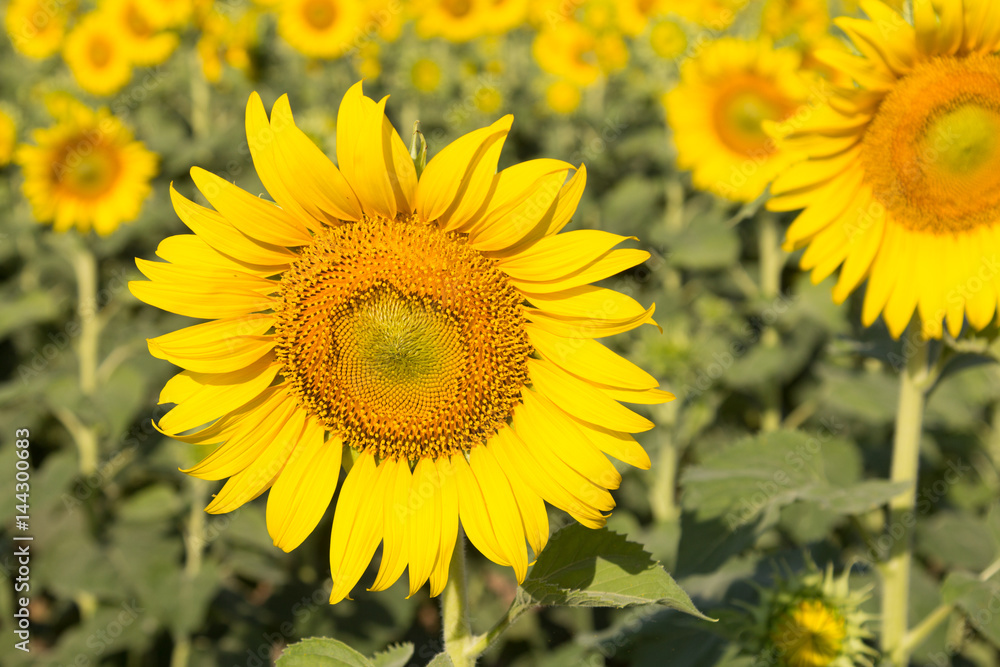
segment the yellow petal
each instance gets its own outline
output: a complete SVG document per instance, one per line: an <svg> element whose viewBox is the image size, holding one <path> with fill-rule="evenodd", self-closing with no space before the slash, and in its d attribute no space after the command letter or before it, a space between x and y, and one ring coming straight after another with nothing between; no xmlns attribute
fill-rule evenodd
<svg viewBox="0 0 1000 667"><path fill-rule="evenodd" d="M433 519L440 524L440 543L430 577L430 596L435 597L444 590L448 578L449 568L457 540L460 513L459 508L458 493L455 477L454 467L449 457L440 457L435 462L437 477L440 481L440 515ZM465 548L462 544L456 548Z"/></svg>
<svg viewBox="0 0 1000 667"><path fill-rule="evenodd" d="M261 198L254 196L231 183L199 167L193 167L190 174L198 188L213 207L239 230L255 240L280 246L299 246L311 243L312 237L302 223L277 206Z"/></svg>
<svg viewBox="0 0 1000 667"><path fill-rule="evenodd" d="M651 468L651 462L647 453L641 445L633 438L631 434L614 431L591 424L570 416L570 417L590 442L601 451L612 457L637 468L645 470Z"/></svg>
<svg viewBox="0 0 1000 667"><path fill-rule="evenodd" d="M235 257L247 263L268 266L286 266L297 256L286 248L255 241L243 234L220 214L195 204L178 193L171 184L170 194L174 208L181 220L196 234L217 251L229 257Z"/></svg>
<svg viewBox="0 0 1000 667"><path fill-rule="evenodd" d="M541 294L524 293L525 298L546 314L599 319L621 319L637 317L645 313L645 309L631 297L613 290L586 285L555 293Z"/></svg>
<svg viewBox="0 0 1000 667"><path fill-rule="evenodd" d="M131 281L128 285L130 291L137 299L166 311L199 319L217 319L237 317L270 309L274 303L272 298L245 289L229 288L200 288L187 285L176 285L143 281Z"/></svg>
<svg viewBox="0 0 1000 667"><path fill-rule="evenodd" d="M516 466L510 464L506 458L502 458L500 453L495 445L495 439L491 439L490 443L487 444L511 486L518 509L526 538L536 557L545 548L549 535L549 523L544 501L523 479ZM509 433L509 429L505 425L502 429Z"/></svg>
<svg viewBox="0 0 1000 667"><path fill-rule="evenodd" d="M452 469L455 475L454 480L458 494L458 504L461 523L472 544L486 557L500 565L511 566L510 561L504 556L496 536L487 511L484 496L476 477L462 454L456 454L451 459Z"/></svg>
<svg viewBox="0 0 1000 667"><path fill-rule="evenodd" d="M306 421L306 413L301 410L294 410L270 439L266 439L266 445L253 459L247 467L230 478L206 509L210 513L225 513L233 510L257 497L270 487L285 465L292 451L302 438Z"/></svg>
<svg viewBox="0 0 1000 667"><path fill-rule="evenodd" d="M535 190L506 211L494 224L481 227L482 231L470 235L470 243L480 252L496 252L498 257L516 253L516 249L539 240L546 234L556 210L556 201L565 178L565 171L559 171L554 173L541 176L537 179Z"/></svg>
<svg viewBox="0 0 1000 667"><path fill-rule="evenodd" d="M360 220L362 213L361 203L342 173L330 160L295 124L287 95L282 95L273 105L270 124L275 135L274 156L278 170L287 190L294 195L301 206L320 220L331 218L354 221Z"/></svg>
<svg viewBox="0 0 1000 667"><path fill-rule="evenodd" d="M630 238L598 230L578 230L543 238L515 255L498 259L498 267L513 279L529 281L551 281L563 279L573 273L582 269L599 258L620 243Z"/></svg>
<svg viewBox="0 0 1000 667"><path fill-rule="evenodd" d="M265 313L212 321L185 328L147 341L151 355L168 361L188 370L204 373L224 373L238 370L255 362L274 347L274 339L262 335L274 324L274 317Z"/></svg>
<svg viewBox="0 0 1000 667"><path fill-rule="evenodd" d="M569 374L545 359L528 359L528 366L530 381L538 392L546 397L566 412L583 420L614 430L633 433L645 431L654 427L651 422L618 403L589 383Z"/></svg>
<svg viewBox="0 0 1000 667"><path fill-rule="evenodd" d="M385 590L397 580L405 569L409 559L408 554L410 546L408 504L410 494L412 477L408 461L404 460L386 460L383 464L387 468L382 474L388 476L383 516L383 548L381 564L374 584L367 590L374 591Z"/></svg>
<svg viewBox="0 0 1000 667"><path fill-rule="evenodd" d="M571 373L586 380L597 383L639 390L657 387L659 383L656 379L637 366L612 351L597 341L586 338L565 338L551 333L535 324L527 323L525 327L532 345L544 357Z"/></svg>
<svg viewBox="0 0 1000 667"><path fill-rule="evenodd" d="M409 534L409 592L407 597L413 596L429 578L441 544L442 484L448 482L439 476L437 467L431 459L421 458L414 468L408 503L406 509L406 517L412 524Z"/></svg>
<svg viewBox="0 0 1000 667"><path fill-rule="evenodd" d="M549 315L534 308L524 308L527 319L548 332L566 338L599 338L609 336L628 331L648 322L655 325L652 319L655 308L655 304L646 311L634 317L615 320L599 320L588 318Z"/></svg>
<svg viewBox="0 0 1000 667"><path fill-rule="evenodd" d="M157 256L173 264L180 266L197 266L225 271L239 271L263 277L272 276L280 273L287 268L288 263L271 266L267 266L251 264L223 254L214 249L198 236L193 234L183 234L165 238L159 244L155 252Z"/></svg>
<svg viewBox="0 0 1000 667"><path fill-rule="evenodd" d="M276 546L287 552L297 548L315 528L328 508L337 486L343 450L343 443L339 436L334 435L324 442L325 427L310 418L298 447L293 452L270 491L266 508L266 520L268 531Z"/></svg>
<svg viewBox="0 0 1000 667"><path fill-rule="evenodd" d="M445 147L427 165L419 180L416 192L416 212L425 222L437 221L441 228L448 231L457 229L471 220L474 215L488 204L490 191L496 178L496 167L503 144L514 118L508 115L489 126L466 134Z"/></svg>
<svg viewBox="0 0 1000 667"><path fill-rule="evenodd" d="M520 291L542 294L566 290L610 277L644 262L651 256L647 251L628 248L610 250L579 270L555 280L521 280L512 278L511 281Z"/></svg>
<svg viewBox="0 0 1000 667"><path fill-rule="evenodd" d="M331 575L334 583L329 597L332 605L347 597L369 564L382 537L383 525L383 507L387 486L388 476L382 474L386 465L376 466L373 455L366 450L361 452L344 481L334 514L330 550Z"/></svg>
<svg viewBox="0 0 1000 667"><path fill-rule="evenodd" d="M277 291L278 284L274 281L255 275L236 270L222 270L212 267L205 267L186 265L177 265L166 262L155 262L136 258L137 269L154 282L169 286L173 285L183 288L193 288L209 292L231 290L245 290L264 295Z"/></svg>
<svg viewBox="0 0 1000 667"><path fill-rule="evenodd" d="M384 115L385 98L378 104L363 95L362 85L359 81L345 93L338 112L337 127L337 160L343 174L358 197L364 210L370 214L383 216L390 219L394 218L397 211L396 200L386 166L382 131Z"/></svg>
<svg viewBox="0 0 1000 667"><path fill-rule="evenodd" d="M499 549L514 570L518 583L522 583L526 575L528 562L525 543L525 533L518 507L508 478L487 446L477 446L470 453L470 464L471 470L481 489L484 502L483 506L489 518Z"/></svg>
<svg viewBox="0 0 1000 667"><path fill-rule="evenodd" d="M159 421L160 428L170 433L180 433L207 423L243 405L264 391L271 383L278 373L280 366L274 362L274 355L272 351L253 364L237 371L223 374L204 374L184 372L202 386L165 415Z"/></svg>

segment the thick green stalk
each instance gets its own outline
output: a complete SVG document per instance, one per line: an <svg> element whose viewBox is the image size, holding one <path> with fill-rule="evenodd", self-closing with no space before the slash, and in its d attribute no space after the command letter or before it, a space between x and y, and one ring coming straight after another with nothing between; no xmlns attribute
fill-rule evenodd
<svg viewBox="0 0 1000 667"><path fill-rule="evenodd" d="M917 340L916 348L910 355L901 379L890 477L891 481L908 483L907 490L890 500L888 529L892 542L888 559L881 565L882 583L882 629L881 644L883 652L898 667L906 667L911 646L904 641L908 629L909 587L912 556L913 529L915 524L916 481L918 472L920 440L928 377L928 342Z"/></svg>
<svg viewBox="0 0 1000 667"><path fill-rule="evenodd" d="M449 570L448 580L442 597L443 635L445 650L456 667L474 667L477 655L471 651L471 626L469 617L464 536L460 528Z"/></svg>
<svg viewBox="0 0 1000 667"><path fill-rule="evenodd" d="M759 284L761 297L767 301L773 301L779 296L781 276L785 261L785 255L780 246L779 230L776 217L772 213L765 212L759 215ZM778 429L781 423L781 385L775 380L765 384L762 388L762 397L763 407L760 420L761 431L772 431ZM770 348L776 348L780 343L780 338L775 328L771 327L763 332L761 343Z"/></svg>

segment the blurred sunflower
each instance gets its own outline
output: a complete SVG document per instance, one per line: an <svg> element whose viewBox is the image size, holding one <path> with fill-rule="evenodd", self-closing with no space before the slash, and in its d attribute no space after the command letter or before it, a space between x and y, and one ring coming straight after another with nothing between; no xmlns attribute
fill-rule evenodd
<svg viewBox="0 0 1000 667"><path fill-rule="evenodd" d="M659 403L672 399L652 377L593 340L649 323L653 314L625 295L588 285L646 260L648 252L613 248L625 238L593 229L557 234L569 222L584 188L585 170L557 160L533 160L496 173L498 157L512 121L510 116L452 142L427 165L419 179L404 144L384 114L384 104L364 97L359 82L343 98L337 120L337 167L295 126L286 95L277 100L269 120L256 93L247 106L247 135L257 173L278 204L268 202L200 169L191 170L194 181L216 210L204 209L172 191L176 211L195 234L167 238L156 251L165 262L136 261L150 281L129 284L134 295L155 307L211 321L149 340L150 353L186 368L166 384L159 400L177 405L160 420L159 429L185 442L220 446L187 473L207 480L230 478L206 511L229 512L268 489L267 526L276 546L291 551L314 529L334 495L345 450L351 465L335 508L331 541L332 603L347 597L383 541L382 564L371 590L386 589L408 568L410 595L430 579L432 596L444 589L460 520L473 544L491 560L513 568L520 582L528 564L525 540L537 555L549 536L544 500L565 510L588 527L602 526L621 476L604 454L647 469L649 457L630 435L653 425L617 402Z"/></svg>
<svg viewBox="0 0 1000 667"><path fill-rule="evenodd" d="M0 167L7 165L11 160L16 142L16 125L13 118L1 108L0 110Z"/></svg>
<svg viewBox="0 0 1000 667"><path fill-rule="evenodd" d="M23 55L33 58L46 58L58 53L65 35L66 25L73 8L72 4L51 3L44 0L11 0L7 7L5 17L5 29L15 49Z"/></svg>
<svg viewBox="0 0 1000 667"><path fill-rule="evenodd" d="M563 80L558 80L548 85L545 92L545 98L547 106L553 111L560 114L569 114L574 112L579 107L582 96L580 88L573 83Z"/></svg>
<svg viewBox="0 0 1000 667"><path fill-rule="evenodd" d="M223 63L248 74L252 68L250 50L257 41L259 10L249 10L235 18L214 10L207 13L201 20L201 34L196 46L205 79L213 83L221 80Z"/></svg>
<svg viewBox="0 0 1000 667"><path fill-rule="evenodd" d="M132 76L133 66L120 28L112 17L102 12L90 12L69 33L64 47L63 56L79 86L84 90L94 95L105 96L115 93L128 83Z"/></svg>
<svg viewBox="0 0 1000 667"><path fill-rule="evenodd" d="M624 0L616 3L618 25L624 34L634 37L643 33L652 19L666 13L668 6L666 0Z"/></svg>
<svg viewBox="0 0 1000 667"><path fill-rule="evenodd" d="M663 0L665 10L685 18L699 25L715 31L722 31L729 27L733 22L738 14L749 5L748 0Z"/></svg>
<svg viewBox="0 0 1000 667"><path fill-rule="evenodd" d="M428 58L419 58L413 63L410 73L410 82L414 89L422 93L429 93L437 90L441 82L442 76L442 72L440 67L434 59Z"/></svg>
<svg viewBox="0 0 1000 667"><path fill-rule="evenodd" d="M98 7L114 21L114 28L125 49L128 58L138 66L152 66L165 62L178 45L178 37L174 33L157 31L149 14L146 3L135 0L104 0Z"/></svg>
<svg viewBox="0 0 1000 667"><path fill-rule="evenodd" d="M55 231L64 232L75 225L82 234L92 228L100 235L111 234L120 224L137 218L143 202L151 191L149 182L156 173L157 156L149 151L105 108L94 111L67 96L58 95L48 98L47 107L57 124L49 128L35 130L32 135L37 145L21 145L15 156L24 173L23 192L33 208L34 217L41 222L53 221Z"/></svg>
<svg viewBox="0 0 1000 667"><path fill-rule="evenodd" d="M746 41L733 38L722 38L705 46L698 55L681 65L681 82L663 98L678 153L678 164L683 168L693 170L693 182L696 187L735 201L752 201L762 194L769 182L794 159L791 151L778 149L774 140L763 129L763 122L784 120L793 114L807 97L808 92L798 72L800 56L791 49L773 49L769 40Z"/></svg>
<svg viewBox="0 0 1000 667"><path fill-rule="evenodd" d="M491 34L504 34L526 23L528 16L528 0L490 0L486 12L486 23Z"/></svg>
<svg viewBox="0 0 1000 667"><path fill-rule="evenodd" d="M282 0L279 8L278 21L278 32L287 43L304 55L316 58L335 58L341 56L351 48L361 31L362 5L355 0Z"/></svg>
<svg viewBox="0 0 1000 667"><path fill-rule="evenodd" d="M915 1L912 26L882 2L863 0L860 4L872 20L841 18L835 23L851 37L861 56L835 51L819 54L826 63L851 77L858 85L841 89L802 123L787 123L777 130L787 145L808 154L809 159L783 173L772 186L771 210L805 209L787 232L786 248L808 247L801 261L816 283L842 267L832 297L839 304L867 277L862 322L869 326L881 313L892 335L899 337L917 310L925 337L941 338L944 320L951 335L958 336L966 316L973 329L982 329L993 320L1000 294L1000 271L994 259L1000 247L1000 76L1000 4L987 0Z"/></svg>
<svg viewBox="0 0 1000 667"><path fill-rule="evenodd" d="M541 69L582 87L586 87L595 82L601 73L596 53L597 39L588 29L576 22L567 22L540 30L535 37L532 48L533 57Z"/></svg>
<svg viewBox="0 0 1000 667"><path fill-rule="evenodd" d="M656 21L650 31L649 40L654 52L660 57L667 60L672 60L681 56L686 50L688 45L687 34L678 22L668 19Z"/></svg>
<svg viewBox="0 0 1000 667"><path fill-rule="evenodd" d="M195 6L195 0L142 0L141 4L146 14L157 29L180 28L186 25L193 17Z"/></svg>
<svg viewBox="0 0 1000 667"><path fill-rule="evenodd" d="M491 32L493 28L488 21L492 4L491 0L414 0L412 10L417 19L416 30L421 38L441 37L453 42L464 42Z"/></svg>
<svg viewBox="0 0 1000 667"><path fill-rule="evenodd" d="M761 32L775 40L780 40L791 35L797 36L806 43L828 35L830 20L828 0L768 0L762 11L761 22Z"/></svg>

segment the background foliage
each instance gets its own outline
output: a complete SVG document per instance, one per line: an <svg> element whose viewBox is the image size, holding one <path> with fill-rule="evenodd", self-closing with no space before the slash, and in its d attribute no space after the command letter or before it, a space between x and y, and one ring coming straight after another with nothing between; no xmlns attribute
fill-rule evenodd
<svg viewBox="0 0 1000 667"><path fill-rule="evenodd" d="M260 193L242 126L245 102L254 89L269 103L288 92L298 123L332 156L337 104L346 88L364 74L370 97L392 93L387 112L404 137L419 118L432 155L451 140L510 111L516 118L500 167L540 156L587 164L589 182L573 228L599 228L636 237L653 259L607 284L656 307L663 334L648 326L610 343L658 377L679 399L648 411L657 428L638 437L654 459L651 471L626 470L609 528L637 543L662 564L716 625L667 609L548 608L524 615L483 658L486 665L752 665L730 620L784 569L801 571L807 559L841 569L853 565L852 588L875 583L872 564L885 552L882 504L897 490L886 482L899 370L912 350L889 337L881 323L861 329L857 294L842 308L830 303L831 281L814 286L784 254L776 288L761 260L787 220L692 190L688 174L678 171L659 96L676 81L678 61L658 58L645 35L629 41L630 64L584 87L578 109L558 114L545 99L552 77L532 61L530 28L459 43L419 38L407 24L394 42L373 38L337 60L310 61L277 38L274 22L264 17L244 71L226 66L217 83L206 82L195 48L201 33L182 29L180 47L166 63L136 70L129 85L106 99L82 94L61 59L26 60L0 39L0 106L17 120L19 141L30 141L29 129L48 125L43 96L61 89L111 108L162 161L141 217L107 237L58 235L33 220L14 165L0 171L0 436L1 489L12 489L15 427L31 429L32 655L15 651L8 631L0 650L5 665L266 665L301 637L333 636L369 656L399 641L414 644L381 657L379 664L425 664L441 650L439 606L424 590L407 600L403 583L380 595L357 592L355 601L327 606L329 515L299 549L287 555L271 545L260 500L225 516L202 512L216 486L178 473L198 457L192 447L162 437L150 424L163 413L155 398L174 368L148 355L144 340L193 323L140 304L124 286L138 275L132 258L149 258L161 238L185 231L168 203L168 182L193 197L188 169L196 164ZM930 397L921 449L911 624L946 601L959 608L913 654L916 665L998 665L1000 594L976 577L1000 556L1000 439L997 428L1000 376L985 344L950 363ZM473 626L485 630L519 594L511 572L470 553ZM80 317L94 317L100 326L99 391L89 398L79 390L77 350ZM79 312L71 256L82 242L100 259L97 312ZM744 2L732 27L679 22L691 48L722 33L757 34L763 3ZM13 615L13 548L3 547L0 610L5 628ZM437 63L441 81L431 90L417 89L413 65L422 57ZM97 434L97 469L81 470L78 440L87 430ZM0 522L9 537L15 502L0 505ZM198 103L206 104L206 128L193 118ZM572 521L553 511L555 527Z"/></svg>

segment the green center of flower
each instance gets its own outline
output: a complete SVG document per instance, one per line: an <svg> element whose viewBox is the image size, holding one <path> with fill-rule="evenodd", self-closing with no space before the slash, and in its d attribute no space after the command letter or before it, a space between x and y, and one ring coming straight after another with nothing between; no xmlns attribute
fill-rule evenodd
<svg viewBox="0 0 1000 667"><path fill-rule="evenodd" d="M343 356L344 371L363 393L384 404L391 404L395 409L411 413L422 403L447 398L442 393L457 370L462 358L460 337L457 324L444 313L425 304L409 300L394 290L373 293L355 308L353 326L337 336L336 343L342 349L352 349L352 354Z"/></svg>
<svg viewBox="0 0 1000 667"><path fill-rule="evenodd" d="M997 158L997 141L1000 134L1000 116L995 111L973 104L965 104L952 111L947 112L931 122L924 139L925 149L929 154L937 154L933 164L940 169L954 176L969 176Z"/></svg>

